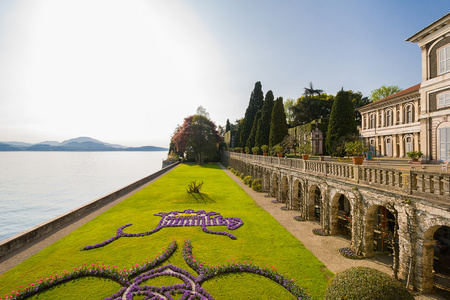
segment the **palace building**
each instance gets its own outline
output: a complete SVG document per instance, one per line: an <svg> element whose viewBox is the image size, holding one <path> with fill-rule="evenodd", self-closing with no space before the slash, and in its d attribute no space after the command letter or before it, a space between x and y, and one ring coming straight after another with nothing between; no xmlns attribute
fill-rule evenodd
<svg viewBox="0 0 450 300"><path fill-rule="evenodd" d="M364 106L358 109L362 116L361 133L373 152L378 156L406 157L406 153L412 151L422 151L424 155L424 160L433 161L450 161L450 12L410 37L406 41L418 44L421 49L422 57L422 82L395 94Z"/></svg>

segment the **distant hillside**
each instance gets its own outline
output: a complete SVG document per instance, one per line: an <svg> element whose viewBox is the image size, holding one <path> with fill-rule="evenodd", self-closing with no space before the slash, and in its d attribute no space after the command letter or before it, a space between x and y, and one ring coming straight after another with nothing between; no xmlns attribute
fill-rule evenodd
<svg viewBox="0 0 450 300"><path fill-rule="evenodd" d="M169 151L165 148L152 146L130 147L114 144L105 143L95 139L87 137L76 138L67 140L60 143L55 141L47 141L36 144L32 144L20 142L0 142L0 151Z"/></svg>

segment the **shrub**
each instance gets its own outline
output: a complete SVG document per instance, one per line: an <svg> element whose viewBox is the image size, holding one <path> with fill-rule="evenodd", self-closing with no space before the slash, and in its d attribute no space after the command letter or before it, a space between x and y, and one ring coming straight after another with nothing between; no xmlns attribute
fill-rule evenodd
<svg viewBox="0 0 450 300"><path fill-rule="evenodd" d="M245 176L245 174L244 173L240 173L239 177L243 180L244 180Z"/></svg>
<svg viewBox="0 0 450 300"><path fill-rule="evenodd" d="M187 189L186 187L186 189L188 193L200 193L201 190L203 185L203 180L202 182L197 184L196 180L189 182Z"/></svg>
<svg viewBox="0 0 450 300"><path fill-rule="evenodd" d="M249 176L246 176L243 178L244 184L251 186L252 180L252 176L248 175Z"/></svg>
<svg viewBox="0 0 450 300"><path fill-rule="evenodd" d="M366 267L352 267L337 274L329 283L325 293L325 300L338 299L352 299L363 300L367 299L376 300L403 300L413 300L414 298L402 284L387 274L378 270Z"/></svg>
<svg viewBox="0 0 450 300"><path fill-rule="evenodd" d="M252 182L251 187L252 189L259 192L260 190L261 192L262 186L262 179L256 179Z"/></svg>

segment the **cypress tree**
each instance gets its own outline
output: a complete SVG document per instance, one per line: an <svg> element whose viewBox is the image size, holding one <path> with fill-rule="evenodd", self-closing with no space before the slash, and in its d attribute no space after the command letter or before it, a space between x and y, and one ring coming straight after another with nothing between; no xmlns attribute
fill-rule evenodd
<svg viewBox="0 0 450 300"><path fill-rule="evenodd" d="M259 81L255 83L254 91L252 91L248 107L246 111L241 132L240 141L240 147L245 147L248 138L249 138L253 124L255 116L258 110L261 110L264 100L261 83Z"/></svg>
<svg viewBox="0 0 450 300"><path fill-rule="evenodd" d="M261 117L257 124L257 128L255 140L255 146L260 147L264 145L269 145L269 140L271 120L272 112L274 104L274 97L273 93L270 89L266 94L261 113Z"/></svg>
<svg viewBox="0 0 450 300"><path fill-rule="evenodd" d="M344 153L338 149L344 141L346 136L353 136L358 134L355 118L355 113L352 101L352 93L349 91L345 91L342 89L337 94L333 103L327 130L327 134L325 142L325 146L329 154L334 155L341 155Z"/></svg>
<svg viewBox="0 0 450 300"><path fill-rule="evenodd" d="M260 120L261 116L261 111L258 111L255 116L252 128L251 133L246 143L246 146L250 148L250 149L254 147L255 145L255 138L257 129L258 121Z"/></svg>
<svg viewBox="0 0 450 300"><path fill-rule="evenodd" d="M270 131L269 140L269 146L272 147L280 143L288 133L286 115L284 110L283 99L282 97L278 97L275 102L272 112Z"/></svg>
<svg viewBox="0 0 450 300"><path fill-rule="evenodd" d="M231 130L231 126L228 118L226 122L225 132L227 132Z"/></svg>

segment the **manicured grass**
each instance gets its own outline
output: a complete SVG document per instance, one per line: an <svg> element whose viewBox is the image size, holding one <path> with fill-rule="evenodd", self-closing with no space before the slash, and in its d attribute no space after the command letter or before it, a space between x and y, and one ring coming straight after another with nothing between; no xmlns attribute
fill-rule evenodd
<svg viewBox="0 0 450 300"><path fill-rule="evenodd" d="M187 265L182 256L183 240L190 239L195 257L211 265L250 261L257 266L273 268L281 274L293 279L316 299L322 299L329 279L333 275L301 243L286 230L271 216L260 207L217 165L181 165L144 189L125 200L57 242L0 276L0 297L43 277L62 273L66 270L70 271L75 267L97 263L129 269L155 257L175 239L178 244L178 248L165 264L173 264L197 276L196 272ZM163 228L154 234L143 237L122 237L107 246L86 251L80 251L84 246L98 243L115 236L118 227L130 223L134 224L124 229L125 232L145 232L156 228L160 219L155 213L186 210L185 209L212 211L221 213L224 218L235 217L242 219L244 225L235 230L229 230L224 226L207 227L215 231L226 231L238 237L234 241L226 236L203 233L201 227ZM216 299L295 299L292 295L279 285L265 277L241 272L213 277L202 284L203 288ZM80 278L50 289L30 299L102 299L110 296L120 289L120 284L107 279L91 278ZM191 180L204 181L202 193L196 197L186 192L186 188ZM169 278L165 285L173 284L173 278ZM159 282L165 278L158 278L155 282Z"/></svg>

